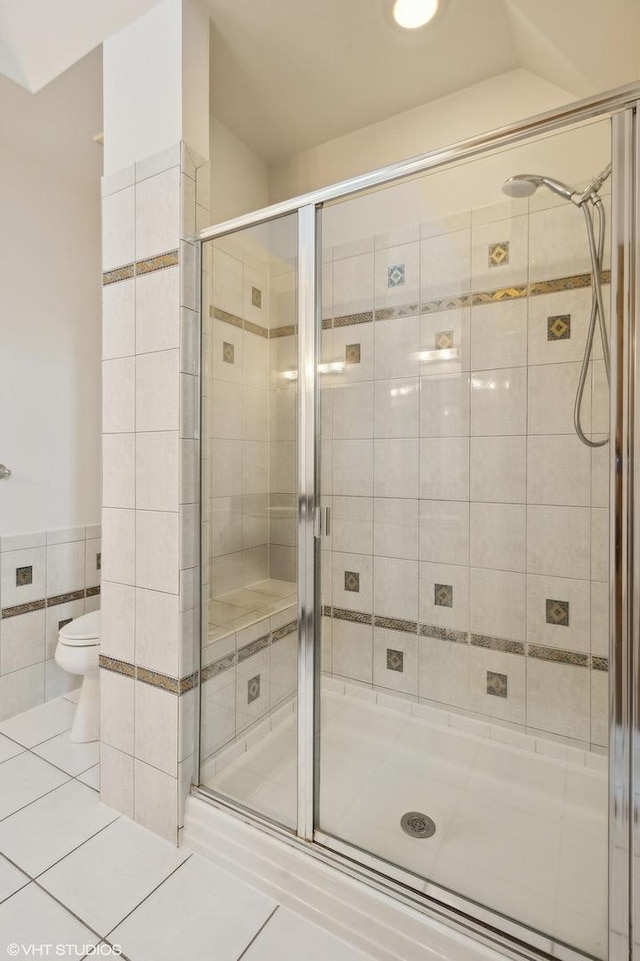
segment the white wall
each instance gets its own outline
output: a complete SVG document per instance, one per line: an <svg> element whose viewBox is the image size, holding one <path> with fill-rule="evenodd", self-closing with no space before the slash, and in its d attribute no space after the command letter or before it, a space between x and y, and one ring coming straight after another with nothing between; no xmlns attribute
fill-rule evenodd
<svg viewBox="0 0 640 961"><path fill-rule="evenodd" d="M518 69L355 131L284 160L272 166L269 178L269 198L271 202L298 195L321 186L340 181L390 163L400 161L539 113L575 99L572 94L523 69Z"/></svg>
<svg viewBox="0 0 640 961"><path fill-rule="evenodd" d="M3 214L0 241L0 461L13 470L11 479L0 481L0 534L100 522L100 444L101 440L100 379L101 294L100 277L100 226L99 183L94 188L64 180L41 162L20 155L13 149L0 148L0 208Z"/></svg>
<svg viewBox="0 0 640 961"><path fill-rule="evenodd" d="M210 132L211 188L211 222L215 224L250 211L266 206L269 202L269 170L267 164L247 147L244 143L223 124L215 118L211 116Z"/></svg>

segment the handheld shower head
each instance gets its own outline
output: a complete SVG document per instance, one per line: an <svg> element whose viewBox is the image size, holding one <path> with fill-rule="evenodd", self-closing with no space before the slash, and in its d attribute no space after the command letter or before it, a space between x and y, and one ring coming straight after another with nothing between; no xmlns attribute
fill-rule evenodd
<svg viewBox="0 0 640 961"><path fill-rule="evenodd" d="M573 189L561 182L545 176L529 174L520 174L511 177L505 182L502 189L507 196L515 198L531 197L540 186L544 186L565 199L573 201L576 193Z"/></svg>

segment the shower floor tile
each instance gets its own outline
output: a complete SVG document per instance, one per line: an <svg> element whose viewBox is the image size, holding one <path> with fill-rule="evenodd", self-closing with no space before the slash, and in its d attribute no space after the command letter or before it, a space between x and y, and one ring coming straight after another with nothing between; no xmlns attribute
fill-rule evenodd
<svg viewBox="0 0 640 961"><path fill-rule="evenodd" d="M601 954L606 922L607 784L606 773L489 738L487 725L471 730L398 712L361 698L325 691L322 698L323 727L320 768L320 831L346 841L418 876L417 887L429 880L586 951ZM296 721L293 713L205 782L209 786L283 823L296 823ZM434 837L420 840L405 835L399 823L406 811L423 811L437 823Z"/></svg>

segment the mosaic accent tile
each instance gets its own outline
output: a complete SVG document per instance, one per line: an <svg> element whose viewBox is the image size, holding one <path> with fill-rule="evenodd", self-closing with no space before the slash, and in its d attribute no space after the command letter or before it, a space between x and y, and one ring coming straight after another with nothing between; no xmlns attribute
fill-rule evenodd
<svg viewBox="0 0 640 961"><path fill-rule="evenodd" d="M244 328L246 332L252 333L265 339L269 339L269 333L268 329L260 325L254 323L250 321L244 320Z"/></svg>
<svg viewBox="0 0 640 961"><path fill-rule="evenodd" d="M388 266L388 287L392 288L405 285L405 264L399 264L397 265Z"/></svg>
<svg viewBox="0 0 640 961"><path fill-rule="evenodd" d="M419 627L419 633L423 636L458 643L467 644L469 639L469 635L465 632L453 630L434 625L422 624Z"/></svg>
<svg viewBox="0 0 640 961"><path fill-rule="evenodd" d="M59 631L68 624L72 622L73 618L69 617L61 620L58 623L58 631Z"/></svg>
<svg viewBox="0 0 640 961"><path fill-rule="evenodd" d="M580 274L570 276L531 283L529 287L529 292L530 296L580 289L591 286L592 279L590 274Z"/></svg>
<svg viewBox="0 0 640 961"><path fill-rule="evenodd" d="M51 597L47 599L46 603L47 607L52 607L83 599L85 596L85 590L79 590L77 591L71 592L64 594ZM94 590L94 592L98 592L99 588ZM89 595L89 591L86 591L87 595Z"/></svg>
<svg viewBox="0 0 640 961"><path fill-rule="evenodd" d="M16 605L11 607L3 608L1 614L2 619L4 619L39 610L44 609L47 602L43 599L19 605Z"/></svg>
<svg viewBox="0 0 640 961"><path fill-rule="evenodd" d="M99 585L89 588L87 588L86 592L86 596L89 597L98 595L101 593L101 589Z"/></svg>
<svg viewBox="0 0 640 961"><path fill-rule="evenodd" d="M276 328L269 329L269 338L274 339L289 336L294 336L297 331L297 325L287 325Z"/></svg>
<svg viewBox="0 0 640 961"><path fill-rule="evenodd" d="M332 617L338 619L363 624L372 625L373 621L373 617L372 614L334 607L332 608Z"/></svg>
<svg viewBox="0 0 640 961"><path fill-rule="evenodd" d="M204 682L226 671L235 666L237 660L235 651L218 659L205 667L201 673L201 681Z"/></svg>
<svg viewBox="0 0 640 961"><path fill-rule="evenodd" d="M178 265L179 261L179 252L177 249L157 256L136 262L135 269L136 275L141 275L162 269Z"/></svg>
<svg viewBox="0 0 640 961"><path fill-rule="evenodd" d="M252 285L252 289L251 296L252 306L256 307L261 309L262 305L262 290Z"/></svg>
<svg viewBox="0 0 640 961"><path fill-rule="evenodd" d="M472 294L463 294L435 300L423 302L420 306L420 311L424 313L441 312L446 310L466 308L472 305Z"/></svg>
<svg viewBox="0 0 640 961"><path fill-rule="evenodd" d="M382 616L374 616L373 620L374 626L391 630L402 631L408 633L416 634L418 630L418 626L417 622L397 618Z"/></svg>
<svg viewBox="0 0 640 961"><path fill-rule="evenodd" d="M345 571L344 576L344 587L345 591L359 593L360 589L360 577L359 573L350 571Z"/></svg>
<svg viewBox="0 0 640 961"><path fill-rule="evenodd" d="M419 304L407 304L393 307L376 309L374 312L374 317L375 321L384 321L418 315L419 311Z"/></svg>
<svg viewBox="0 0 640 961"><path fill-rule="evenodd" d="M238 316L220 309L218 308L213 308L213 314L214 318L239 328L243 328L244 324L243 320Z"/></svg>
<svg viewBox="0 0 640 961"><path fill-rule="evenodd" d="M284 625L272 632L271 637L272 643L276 642L285 637L297 631L298 624L297 619Z"/></svg>
<svg viewBox="0 0 640 961"><path fill-rule="evenodd" d="M96 568L97 570L101 570L101 552L96 553Z"/></svg>
<svg viewBox="0 0 640 961"><path fill-rule="evenodd" d="M361 345L358 343L354 344L346 345L345 350L345 360L347 364L359 364L361 361Z"/></svg>
<svg viewBox="0 0 640 961"><path fill-rule="evenodd" d="M609 671L609 661L608 657L604 657L592 656L591 661L591 665L593 670L602 671Z"/></svg>
<svg viewBox="0 0 640 961"><path fill-rule="evenodd" d="M361 324L366 323L372 323L374 319L373 311L364 312L345 315L334 318L333 325L334 328Z"/></svg>
<svg viewBox="0 0 640 961"><path fill-rule="evenodd" d="M552 341L565 340L570 339L571 333L571 314L551 316L547 317L547 340Z"/></svg>
<svg viewBox="0 0 640 961"><path fill-rule="evenodd" d="M509 242L507 241L491 244L489 245L488 252L488 263L489 267L493 267L505 265L509 263Z"/></svg>
<svg viewBox="0 0 640 961"><path fill-rule="evenodd" d="M392 649L387 649L386 654L386 665L388 670L402 673L404 669L403 665L404 657L404 652Z"/></svg>
<svg viewBox="0 0 640 961"><path fill-rule="evenodd" d="M127 662L112 658L102 654L99 654L99 666L104 669L116 673L133 678L135 677L136 669L134 665Z"/></svg>
<svg viewBox="0 0 640 961"><path fill-rule="evenodd" d="M323 330L330 329L333 327L333 319L331 318L323 318L321 322L321 326Z"/></svg>
<svg viewBox="0 0 640 961"><path fill-rule="evenodd" d="M546 599L546 622L550 624L561 626L569 626L569 602L560 600L550 599Z"/></svg>
<svg viewBox="0 0 640 961"><path fill-rule="evenodd" d="M260 674L259 674L248 680L247 685L247 703L250 704L257 700L260 696L261 690L261 683Z"/></svg>
<svg viewBox="0 0 640 961"><path fill-rule="evenodd" d="M470 636L470 641L471 645L502 652L525 656L525 645L521 642L472 633Z"/></svg>
<svg viewBox="0 0 640 961"><path fill-rule="evenodd" d="M507 698L508 694L508 677L507 675L490 671L487 671L487 679L486 686L487 694L503 698Z"/></svg>
<svg viewBox="0 0 640 961"><path fill-rule="evenodd" d="M323 616L332 617L333 615L333 610L332 606L328 605L324 605L322 608L322 614Z"/></svg>
<svg viewBox="0 0 640 961"><path fill-rule="evenodd" d="M436 606L440 606L452 608L453 606L453 589L452 585L434 584L434 602Z"/></svg>
<svg viewBox="0 0 640 961"><path fill-rule="evenodd" d="M529 644L528 649L528 656L533 658L576 666L585 667L589 667L589 655L581 653L558 649L548 648L538 645Z"/></svg>
<svg viewBox="0 0 640 961"><path fill-rule="evenodd" d="M435 333L435 349L438 350L450 349L454 347L454 333L451 329L450 331L440 331Z"/></svg>
<svg viewBox="0 0 640 961"><path fill-rule="evenodd" d="M180 694L180 680L161 673L144 668L136 667L136 679L150 685L161 689L173 694Z"/></svg>
<svg viewBox="0 0 640 961"><path fill-rule="evenodd" d="M33 581L33 569L31 565L27 566L16 568L16 586L24 586L31 585Z"/></svg>
<svg viewBox="0 0 640 961"><path fill-rule="evenodd" d="M234 345L227 342L223 342L222 351L222 359L224 363L231 364L235 364L234 353Z"/></svg>
<svg viewBox="0 0 640 961"><path fill-rule="evenodd" d="M130 264L125 266L108 271L103 273L102 278L102 284L104 286L124 280L133 278L135 274L135 264Z"/></svg>
<svg viewBox="0 0 640 961"><path fill-rule="evenodd" d="M237 655L237 661L240 663L259 652L269 645L270 641L270 634L267 634L249 643L238 650Z"/></svg>
<svg viewBox="0 0 640 961"><path fill-rule="evenodd" d="M472 307L494 303L500 303L507 300L512 300L527 297L528 293L528 288L526 284L518 286L499 288L486 291L474 292L470 298Z"/></svg>
<svg viewBox="0 0 640 961"><path fill-rule="evenodd" d="M192 690L197 686L198 682L198 672L195 672L185 677L180 680L180 694L182 695L187 693Z"/></svg>

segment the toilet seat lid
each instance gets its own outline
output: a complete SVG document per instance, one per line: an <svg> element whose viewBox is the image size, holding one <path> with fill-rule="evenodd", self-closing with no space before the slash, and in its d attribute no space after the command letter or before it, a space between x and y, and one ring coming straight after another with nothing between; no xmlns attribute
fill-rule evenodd
<svg viewBox="0 0 640 961"><path fill-rule="evenodd" d="M92 642L98 644L100 640L100 609L80 616L74 619L63 627L59 632L59 637L66 645L89 646Z"/></svg>

